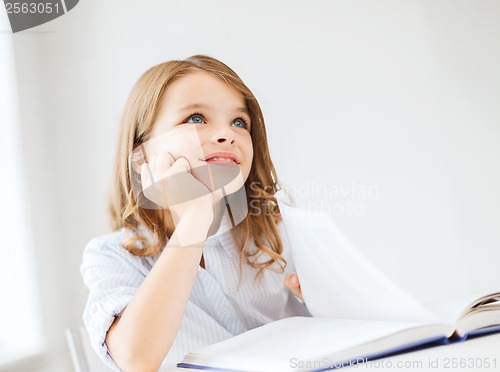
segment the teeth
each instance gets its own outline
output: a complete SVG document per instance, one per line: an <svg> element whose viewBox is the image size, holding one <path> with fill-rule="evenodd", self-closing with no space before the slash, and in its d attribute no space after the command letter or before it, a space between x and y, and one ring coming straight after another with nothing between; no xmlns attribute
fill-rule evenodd
<svg viewBox="0 0 500 372"><path fill-rule="evenodd" d="M216 157L212 157L214 158L210 158L209 160L216 161L220 161L233 162L233 160L229 158L224 158Z"/></svg>

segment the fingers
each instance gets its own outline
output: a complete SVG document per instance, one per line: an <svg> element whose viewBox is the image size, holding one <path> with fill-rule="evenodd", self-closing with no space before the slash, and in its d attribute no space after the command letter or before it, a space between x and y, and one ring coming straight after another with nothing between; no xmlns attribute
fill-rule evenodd
<svg viewBox="0 0 500 372"><path fill-rule="evenodd" d="M147 199L153 202L161 208L165 208L168 202L167 193L167 178L182 172L186 173L189 172L190 168L189 162L183 157L176 160L169 152L164 151L150 158L148 163L143 163L140 170L141 174L142 190Z"/></svg>
<svg viewBox="0 0 500 372"><path fill-rule="evenodd" d="M163 179L167 176L169 171L175 163L176 161L170 153L166 152L162 152L157 155L151 158L150 165L153 170L157 180Z"/></svg>
<svg viewBox="0 0 500 372"><path fill-rule="evenodd" d="M186 158L181 157L176 160L169 152L161 152L150 159L148 163L141 164L141 178L144 187L148 187L155 183L160 181L169 176L182 172L190 172L190 165Z"/></svg>
<svg viewBox="0 0 500 372"><path fill-rule="evenodd" d="M303 301L302 292L301 293L300 283L297 275L295 274L289 274L285 279L285 285L289 288L292 293L302 301Z"/></svg>
<svg viewBox="0 0 500 372"><path fill-rule="evenodd" d="M161 208L171 208L180 204L193 201L210 193L210 191L207 187L194 177L192 173L191 165L187 158L182 156L176 159L168 152L162 152L150 158L149 163L144 163L141 168L142 190L145 197Z"/></svg>
<svg viewBox="0 0 500 372"><path fill-rule="evenodd" d="M190 173L191 169L190 163L188 161L185 157L180 157L173 163L167 171L167 172L166 176L170 176L179 173L183 172L187 172Z"/></svg>

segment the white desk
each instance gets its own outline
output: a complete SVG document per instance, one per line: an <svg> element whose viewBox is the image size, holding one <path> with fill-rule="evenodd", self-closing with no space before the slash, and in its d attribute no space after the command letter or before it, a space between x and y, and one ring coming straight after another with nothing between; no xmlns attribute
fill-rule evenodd
<svg viewBox="0 0 500 372"><path fill-rule="evenodd" d="M399 370L430 372L442 371L485 372L500 371L500 333L484 336L457 343L424 349L381 359L374 361L340 369L338 371L401 371ZM198 370L173 367L167 371L185 372ZM489 368L485 367L487 362L489 362Z"/></svg>

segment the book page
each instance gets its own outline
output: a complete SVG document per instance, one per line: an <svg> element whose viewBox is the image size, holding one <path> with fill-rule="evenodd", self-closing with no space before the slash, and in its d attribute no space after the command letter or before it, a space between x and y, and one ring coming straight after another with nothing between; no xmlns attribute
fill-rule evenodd
<svg viewBox="0 0 500 372"><path fill-rule="evenodd" d="M500 324L500 297L498 293L491 293L489 294L480 294L463 296L451 299L435 301L424 304L426 307L440 317L443 321L447 321L455 327L460 336L475 329L487 326Z"/></svg>
<svg viewBox="0 0 500 372"><path fill-rule="evenodd" d="M413 323L382 321L371 321L308 317L291 317L276 321L254 329L228 340L217 343L188 354L182 363L232 369L242 369L256 371L283 370L295 370L294 365L299 361L313 363L343 361L353 358L384 352L419 341L428 340L443 337L448 332L448 327L441 325L430 326Z"/></svg>
<svg viewBox="0 0 500 372"><path fill-rule="evenodd" d="M433 312L440 317L440 319L446 320L454 325L459 319L470 307L470 305L479 297L474 295L470 295L451 299L435 301L423 304L424 306Z"/></svg>
<svg viewBox="0 0 500 372"><path fill-rule="evenodd" d="M353 319L384 320L427 322L432 323L441 321L434 315L390 280L365 257L356 248L344 235L329 216L321 213L313 213L280 203L280 208L286 232L287 244L290 248L299 279L304 300L306 305L313 316Z"/></svg>

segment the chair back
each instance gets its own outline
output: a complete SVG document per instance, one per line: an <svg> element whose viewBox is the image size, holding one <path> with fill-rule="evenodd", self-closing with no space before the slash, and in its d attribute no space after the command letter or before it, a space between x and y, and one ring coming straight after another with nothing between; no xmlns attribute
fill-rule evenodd
<svg viewBox="0 0 500 372"><path fill-rule="evenodd" d="M70 352L75 372L109 372L113 370L106 365L98 356L91 347L89 335L84 327L80 327L78 328L69 328L65 330L68 345Z"/></svg>

